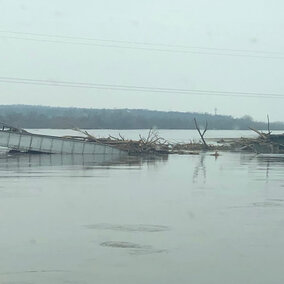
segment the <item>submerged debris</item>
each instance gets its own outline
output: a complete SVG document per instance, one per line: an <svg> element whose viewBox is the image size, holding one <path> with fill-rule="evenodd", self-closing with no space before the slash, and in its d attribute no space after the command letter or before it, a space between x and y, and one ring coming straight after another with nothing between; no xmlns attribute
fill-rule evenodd
<svg viewBox="0 0 284 284"><path fill-rule="evenodd" d="M139 140L130 140L126 138L119 134L119 137L115 137L110 135L106 138L98 138L92 135L86 131L76 128L72 129L85 135L83 136L64 136L64 138L77 139L84 141L93 142L111 146L121 150L127 151L130 155L145 154L169 154L192 155L198 155L202 151L213 151L213 153L217 151L224 151L229 150L232 148L227 145L212 145L202 142L197 142L191 141L188 143L171 143L159 136L157 130L150 129L146 138L139 135Z"/></svg>
<svg viewBox="0 0 284 284"><path fill-rule="evenodd" d="M258 134L258 138L242 138L234 141L231 145L231 147L233 147L237 148L241 151L252 151L258 154L259 153L271 153L273 154L284 153L284 134L272 134L272 132L270 129L270 122L269 115L267 115L267 133L263 132L260 131L251 127L248 128Z"/></svg>
<svg viewBox="0 0 284 284"><path fill-rule="evenodd" d="M258 153L272 153L276 154L280 153L284 153L284 134L278 134L280 135L275 134L265 133L259 132L259 137L255 138L245 138L235 139L229 142L231 148L237 150L242 151L246 151Z"/></svg>
<svg viewBox="0 0 284 284"><path fill-rule="evenodd" d="M65 136L65 138L79 139L84 141L100 143L105 145L112 146L120 150L126 151L130 154L170 154L171 150L170 144L164 139L159 136L157 130L150 129L147 138L143 138L140 134L139 136L140 140L129 140L125 138L119 134L119 137L114 137L109 135L109 137L105 138L97 138L85 131L76 128L72 130L74 130L81 133L85 135L84 137L78 136Z"/></svg>
<svg viewBox="0 0 284 284"><path fill-rule="evenodd" d="M125 139L120 133L118 138L110 135L106 138L98 138L83 130L77 128L73 129L84 136L64 136L63 138L86 142L92 142L117 149L126 152L130 155L147 155L166 154L197 155L203 151L207 151L212 152L212 156L218 157L219 155L218 151L246 151L258 153L284 153L284 134L276 135L271 133L268 123L268 132L266 133L250 128L250 129L258 134L258 137L254 138L249 138L221 139L214 144L208 144L204 137L208 127L207 121L205 128L202 133L195 118L195 125L201 139L199 142L191 141L187 143L171 143L159 136L157 130L150 129L146 138L139 135L139 140ZM35 135L22 129L11 126L4 123L0 123L2 126L1 133L6 133L9 141L10 139L10 134L21 134L16 137L18 140L9 148L13 151L20 151L19 147L22 135ZM50 139L48 136L42 136L41 139L40 146L45 143L42 142L43 138ZM52 153L48 151L52 148L52 144L47 150L47 153ZM24 145L27 149L32 150L28 145ZM63 148L64 140L60 140ZM68 152L73 153L74 147ZM8 147L6 141L3 145ZM88 143L92 146L93 146L93 143ZM58 137L54 137L51 139L55 139Z"/></svg>

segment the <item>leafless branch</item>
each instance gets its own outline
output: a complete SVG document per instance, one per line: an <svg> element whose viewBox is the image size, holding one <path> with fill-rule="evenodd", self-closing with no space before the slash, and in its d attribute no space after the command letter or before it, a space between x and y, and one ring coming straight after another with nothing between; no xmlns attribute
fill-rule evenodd
<svg viewBox="0 0 284 284"><path fill-rule="evenodd" d="M200 129L197 123L196 118L194 118L194 120L195 126L200 136L205 148L209 148L204 138L204 134L206 133L208 127L208 123L206 119L206 123L205 128L202 134L200 130Z"/></svg>
<svg viewBox="0 0 284 284"><path fill-rule="evenodd" d="M268 113L267 115L267 119L268 125L267 123L268 127L268 134L269 136L272 132L270 130L270 121Z"/></svg>

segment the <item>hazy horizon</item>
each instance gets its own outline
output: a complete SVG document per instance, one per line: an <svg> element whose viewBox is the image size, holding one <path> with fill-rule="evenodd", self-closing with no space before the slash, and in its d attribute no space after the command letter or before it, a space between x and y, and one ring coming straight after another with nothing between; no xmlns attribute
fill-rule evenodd
<svg viewBox="0 0 284 284"><path fill-rule="evenodd" d="M165 110L161 110L145 108L106 108L86 107L66 106L55 106L43 105L37 104L37 105L17 104L0 104L0 108L2 106L13 106L34 107L38 107L57 108L70 109L74 108L78 109L95 110L130 110L128 111L135 110L151 111L155 112L184 113L208 114L214 116L214 115L223 116L230 116L236 119L247 117L252 117L253 121L260 122L267 122L267 116L266 116L261 120L256 119L250 115L249 114L245 114L242 116L235 116L228 114L216 114L208 112L181 111L171 110L169 111ZM270 120L271 123L275 122L279 122L284 123L284 119L283 121L277 120Z"/></svg>
<svg viewBox="0 0 284 284"><path fill-rule="evenodd" d="M284 4L281 0L269 2L220 0L215 2L207 0L198 1L186 0L173 1L149 0L141 2L125 0L119 2L112 0L101 2L86 0L81 2L59 1L0 1L0 58L1 62L0 83L0 97L3 104L24 104L74 107L152 109L163 111L204 112L241 117L248 114L257 120L265 120L268 113L272 121L284 121L282 103L284 96L284 83L282 79L284 52L284 40L281 36L284 22L282 15ZM64 86L59 82L72 82ZM124 89L116 86L127 86Z"/></svg>
<svg viewBox="0 0 284 284"><path fill-rule="evenodd" d="M256 0L83 0L79 1L61 0L0 0L0 209L0 252L0 283L75 284L173 284L223 284L283 284L284 190L284 73L283 0L260 1Z"/></svg>

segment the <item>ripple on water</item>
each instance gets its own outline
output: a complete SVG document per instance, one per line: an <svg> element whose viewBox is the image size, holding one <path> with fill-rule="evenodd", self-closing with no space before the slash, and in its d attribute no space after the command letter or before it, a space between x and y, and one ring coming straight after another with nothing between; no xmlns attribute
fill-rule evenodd
<svg viewBox="0 0 284 284"><path fill-rule="evenodd" d="M99 224L95 224L87 225L85 227L89 229L106 230L122 231L131 232L157 232L168 231L169 229L169 227L160 225L145 225L141 224L135 225L116 225L110 224L103 223Z"/></svg>
<svg viewBox="0 0 284 284"><path fill-rule="evenodd" d="M231 206L227 208L231 208L234 209L245 208L253 208L257 207L266 208L276 207L277 208L281 207L284 208L284 199L268 199L267 201L259 202L255 202L248 204L250 205L236 206Z"/></svg>
<svg viewBox="0 0 284 284"><path fill-rule="evenodd" d="M107 242L102 242L100 245L104 247L121 248L139 249L151 249L151 246L141 245L135 243L119 241L105 241Z"/></svg>
<svg viewBox="0 0 284 284"><path fill-rule="evenodd" d="M5 281L7 282L3 281L5 282L1 282L1 284L35 284L31 282L26 282L22 281L18 282L19 281Z"/></svg>
<svg viewBox="0 0 284 284"><path fill-rule="evenodd" d="M129 249L127 250L130 255L144 255L162 253L167 252L167 250L163 249L156 249L151 246L147 245L141 245L136 243L121 241L105 241L107 242L102 242L100 245L104 247L116 248L125 249Z"/></svg>
<svg viewBox="0 0 284 284"><path fill-rule="evenodd" d="M263 202L258 202L252 203L253 206L258 207L283 207L283 204L281 204L271 201L265 201Z"/></svg>
<svg viewBox="0 0 284 284"><path fill-rule="evenodd" d="M138 250L132 249L134 250L130 250L129 253L131 255L142 255L155 254L166 253L169 252L165 249L147 249L149 250L142 249Z"/></svg>

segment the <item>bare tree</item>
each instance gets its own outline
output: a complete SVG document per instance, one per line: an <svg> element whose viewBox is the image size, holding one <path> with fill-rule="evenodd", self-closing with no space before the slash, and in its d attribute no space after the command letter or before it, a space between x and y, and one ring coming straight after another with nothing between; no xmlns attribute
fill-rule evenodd
<svg viewBox="0 0 284 284"><path fill-rule="evenodd" d="M202 134L200 130L200 129L197 123L196 118L194 118L194 120L195 126L200 136L205 148L208 149L209 147L206 142L204 138L204 136L208 128L208 123L206 119L206 123L205 128Z"/></svg>

